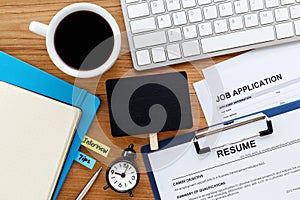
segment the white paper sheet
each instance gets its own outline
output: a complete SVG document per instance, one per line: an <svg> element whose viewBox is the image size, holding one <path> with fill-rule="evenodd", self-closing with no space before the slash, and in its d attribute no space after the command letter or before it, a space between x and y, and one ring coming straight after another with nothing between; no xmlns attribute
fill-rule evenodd
<svg viewBox="0 0 300 200"><path fill-rule="evenodd" d="M293 43L284 45L255 50L236 57L218 64L203 71L206 80L195 83L194 86L208 124L209 125L243 116L257 111L287 103L295 100L300 99L300 62L298 61L300 50L300 43Z"/></svg>
<svg viewBox="0 0 300 200"><path fill-rule="evenodd" d="M149 158L157 186L162 200L177 199L192 200L196 199L203 200L245 200L262 199L291 200L300 199L300 161L297 157L297 154L300 150L300 139L298 122L300 118L300 109L271 118L274 129L274 134L261 138L251 139L241 143L252 142L254 145L250 148L237 152L222 156L218 154L218 151L230 151L233 145L228 146L215 150L203 157L196 154L193 144L191 142L149 154ZM241 135L244 137L251 135L265 126L264 123L258 122L254 124L248 125L227 131L219 135L215 145L222 144L228 141L236 141L240 139ZM168 162L160 162L168 159Z"/></svg>

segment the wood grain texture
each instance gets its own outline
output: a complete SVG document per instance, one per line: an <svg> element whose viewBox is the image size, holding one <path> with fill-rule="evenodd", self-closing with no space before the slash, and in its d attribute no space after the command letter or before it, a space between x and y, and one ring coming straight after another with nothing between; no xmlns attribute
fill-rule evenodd
<svg viewBox="0 0 300 200"><path fill-rule="evenodd" d="M5 52L37 67L70 83L83 88L100 97L101 101L101 107L88 133L89 136L111 147L111 151L109 157L105 158L90 151L83 147L80 150L98 160L93 170L90 170L75 162L59 195L59 199L75 199L89 179L99 167L103 167L104 169L85 199L130 199L128 194L118 194L109 189L105 191L102 187L106 185L105 176L105 171L109 163L119 157L124 149L131 143L133 143L138 154L137 162L140 168L141 174L140 182L137 188L133 191L134 195L134 199L153 199L153 195L144 166L140 152L140 147L148 143L148 139L146 135L132 137L113 138L110 133L110 127L106 95L105 86L105 82L107 79L150 74L154 74L174 71L186 71L188 75L194 125L193 129L205 126L206 122L193 88L191 84L204 78L201 73L202 69L237 55L232 55L222 56L211 59L181 64L159 69L143 72L138 72L133 69L127 40L125 27L122 14L120 0L109 0L87 1L101 6L109 11L116 20L122 33L122 51L119 58L113 67L101 77L86 79L76 79L65 74L55 67L48 55L45 44L45 39L28 31L29 23L34 20L48 24L52 18L59 10L68 5L80 1L74 0L63 1L59 0L0 0L0 50ZM164 139L189 130L184 131L176 131L159 134L159 139Z"/></svg>

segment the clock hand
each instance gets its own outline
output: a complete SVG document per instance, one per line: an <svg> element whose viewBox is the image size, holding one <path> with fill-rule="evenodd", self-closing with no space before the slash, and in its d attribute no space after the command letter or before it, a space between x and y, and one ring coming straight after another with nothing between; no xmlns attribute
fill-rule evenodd
<svg viewBox="0 0 300 200"><path fill-rule="evenodd" d="M129 167L128 165L123 173L124 175Z"/></svg>
<svg viewBox="0 0 300 200"><path fill-rule="evenodd" d="M122 176L122 174L117 172L115 172L113 173L121 176Z"/></svg>
<svg viewBox="0 0 300 200"><path fill-rule="evenodd" d="M123 179L125 177L125 173L121 173L115 172L113 173L116 174L122 177Z"/></svg>

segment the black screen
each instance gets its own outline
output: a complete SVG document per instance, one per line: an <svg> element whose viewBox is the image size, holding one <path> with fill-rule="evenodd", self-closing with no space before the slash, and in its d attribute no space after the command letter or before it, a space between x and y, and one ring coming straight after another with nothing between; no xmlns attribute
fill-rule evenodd
<svg viewBox="0 0 300 200"><path fill-rule="evenodd" d="M181 72L179 73L173 73L127 78L107 80L106 85L108 102L112 135L115 137L120 136L142 134L146 134L165 131L185 129L193 127L187 77L186 72Z"/></svg>

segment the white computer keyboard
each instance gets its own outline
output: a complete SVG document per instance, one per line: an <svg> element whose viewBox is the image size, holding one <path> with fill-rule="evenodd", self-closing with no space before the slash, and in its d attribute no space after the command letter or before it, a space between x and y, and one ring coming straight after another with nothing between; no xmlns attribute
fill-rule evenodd
<svg viewBox="0 0 300 200"><path fill-rule="evenodd" d="M256 48L300 40L300 0L122 0L122 6L131 52L134 67L138 70L143 70L216 56Z"/></svg>

